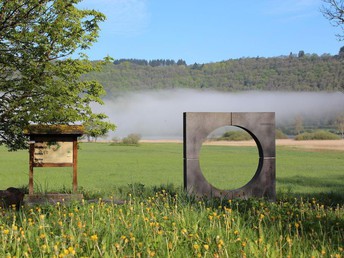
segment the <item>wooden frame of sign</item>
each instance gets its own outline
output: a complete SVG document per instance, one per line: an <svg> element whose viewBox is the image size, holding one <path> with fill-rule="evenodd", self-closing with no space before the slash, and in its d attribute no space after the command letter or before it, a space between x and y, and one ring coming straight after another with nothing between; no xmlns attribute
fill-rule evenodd
<svg viewBox="0 0 344 258"><path fill-rule="evenodd" d="M34 167L73 167L73 192L77 192L77 138L82 135L84 131L83 126L77 125L31 125L24 130L24 134L29 136L30 140L29 145L29 195L34 195L34 189L33 178Z"/></svg>

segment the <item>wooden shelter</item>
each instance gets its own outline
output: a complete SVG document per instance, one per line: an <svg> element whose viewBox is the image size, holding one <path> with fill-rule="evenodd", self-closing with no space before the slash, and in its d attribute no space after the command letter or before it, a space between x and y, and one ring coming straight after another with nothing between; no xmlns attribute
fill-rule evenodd
<svg viewBox="0 0 344 258"><path fill-rule="evenodd" d="M77 138L84 134L84 128L80 125L31 125L24 130L24 134L29 136L30 140L29 149L29 195L33 195L34 191L33 178L34 167L73 167L73 192L77 192Z"/></svg>

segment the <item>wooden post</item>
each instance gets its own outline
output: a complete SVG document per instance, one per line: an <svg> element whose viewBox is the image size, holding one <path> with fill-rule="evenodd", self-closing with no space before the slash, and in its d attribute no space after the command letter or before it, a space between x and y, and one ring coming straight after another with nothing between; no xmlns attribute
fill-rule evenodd
<svg viewBox="0 0 344 258"><path fill-rule="evenodd" d="M29 148L29 195L33 195L34 191L33 175L34 157L34 144L32 143L30 143Z"/></svg>
<svg viewBox="0 0 344 258"><path fill-rule="evenodd" d="M78 185L77 178L77 149L78 147L77 140L73 140L73 192L77 192Z"/></svg>

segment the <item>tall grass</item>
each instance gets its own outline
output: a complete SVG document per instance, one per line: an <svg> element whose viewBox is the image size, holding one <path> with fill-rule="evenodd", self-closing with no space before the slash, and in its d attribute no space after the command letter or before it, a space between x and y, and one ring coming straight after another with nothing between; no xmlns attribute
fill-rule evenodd
<svg viewBox="0 0 344 258"><path fill-rule="evenodd" d="M192 200L182 192L172 194L162 189L151 196L139 197L129 195L125 204L121 205L99 201L95 203L82 202L71 204L58 203L54 205L40 206L25 208L19 212L7 211L0 219L0 257L7 257L200 257L342 257L344 253L343 249L344 231L344 207L339 205L335 207L326 207L314 199L307 201L293 199L271 203L261 200L231 201L209 200Z"/></svg>

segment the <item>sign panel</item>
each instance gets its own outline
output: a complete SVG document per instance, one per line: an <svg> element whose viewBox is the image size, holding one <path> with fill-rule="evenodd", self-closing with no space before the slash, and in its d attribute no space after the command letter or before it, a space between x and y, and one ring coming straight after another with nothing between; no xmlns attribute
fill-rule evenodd
<svg viewBox="0 0 344 258"><path fill-rule="evenodd" d="M34 145L34 158L33 156L34 163L38 164L53 163L59 164L60 163L73 163L73 142L72 142L50 141L52 142L35 142Z"/></svg>

